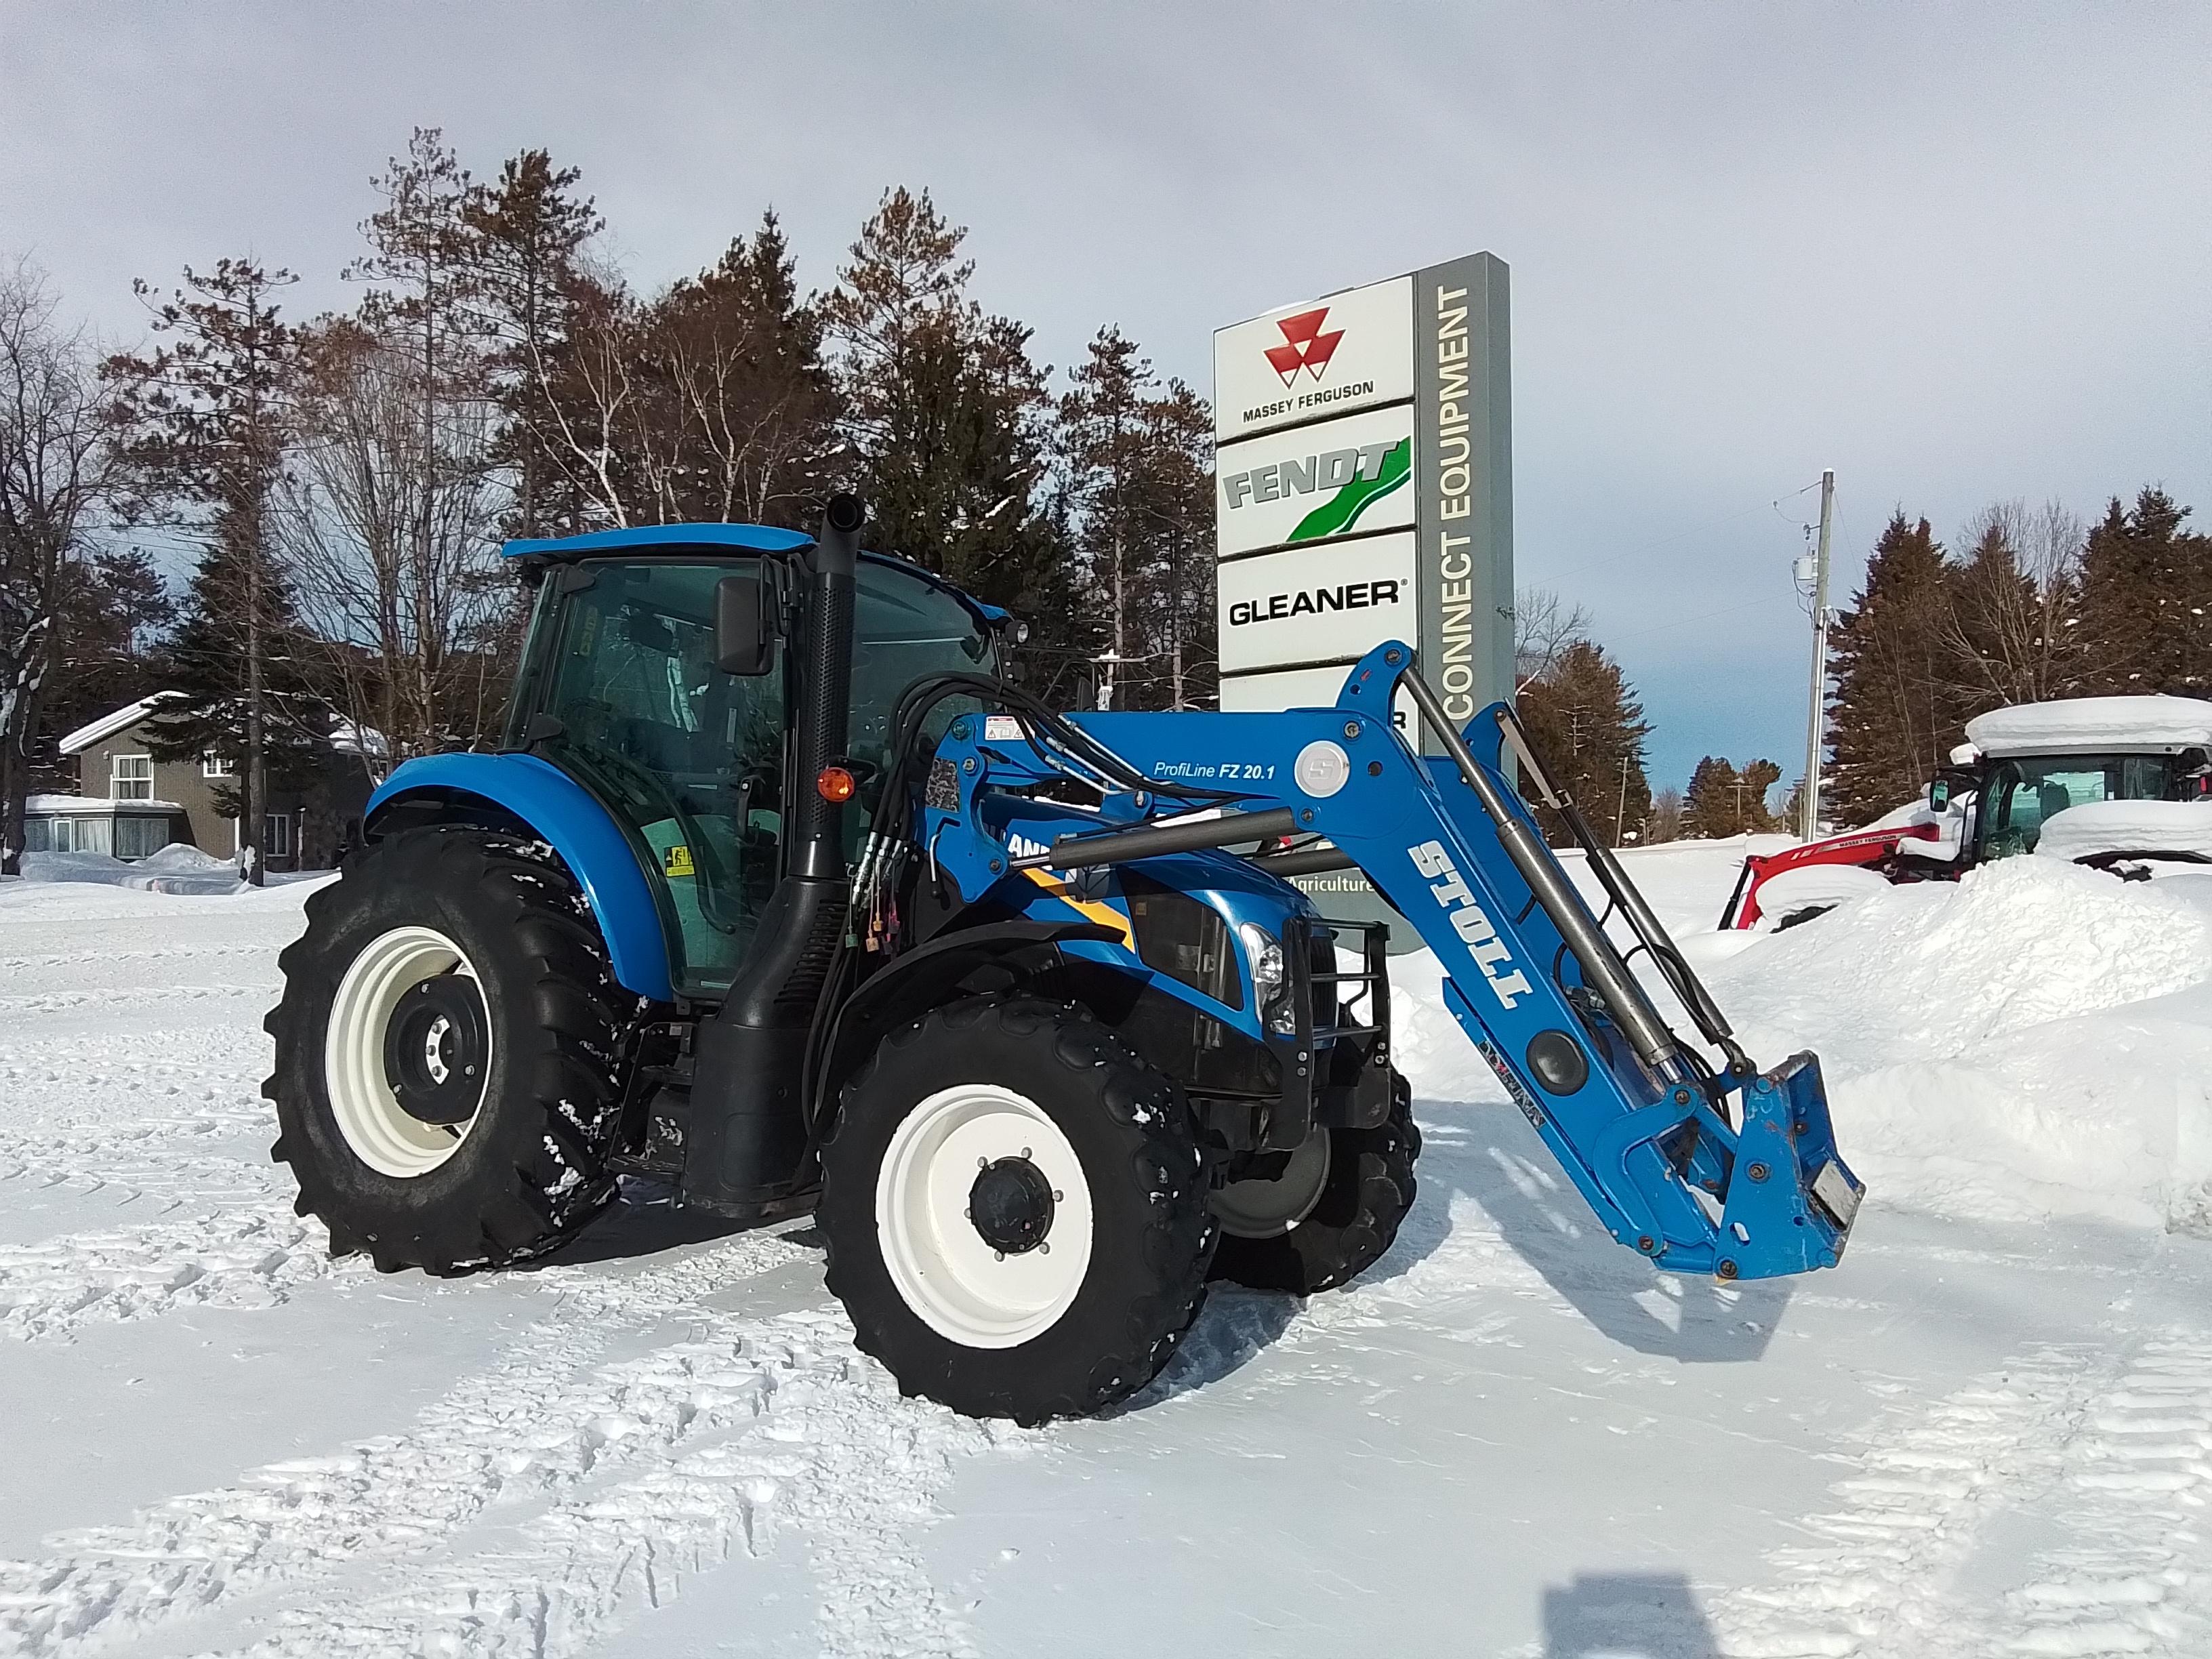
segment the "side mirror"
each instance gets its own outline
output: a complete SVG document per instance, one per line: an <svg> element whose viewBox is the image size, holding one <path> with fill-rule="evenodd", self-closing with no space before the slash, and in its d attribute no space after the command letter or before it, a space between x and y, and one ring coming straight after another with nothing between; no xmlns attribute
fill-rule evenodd
<svg viewBox="0 0 2212 1659"><path fill-rule="evenodd" d="M1951 791L1950 780L1939 778L1931 784L1929 795L1929 806L1931 811L1944 811L1949 804Z"/></svg>
<svg viewBox="0 0 2212 1659"><path fill-rule="evenodd" d="M768 672L773 651L766 585L759 576L733 574L720 579L715 592L716 666L726 674L752 677Z"/></svg>

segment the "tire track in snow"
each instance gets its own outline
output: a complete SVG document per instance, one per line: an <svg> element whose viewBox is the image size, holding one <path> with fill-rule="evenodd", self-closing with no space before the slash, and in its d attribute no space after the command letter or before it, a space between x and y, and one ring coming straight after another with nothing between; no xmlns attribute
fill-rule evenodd
<svg viewBox="0 0 2212 1659"><path fill-rule="evenodd" d="M257 957L272 961L283 945L258 939L224 944L202 945L179 943L161 947L83 951L22 955L0 956L0 977L16 973L51 973L53 969L77 967L97 969L118 963L143 961L172 962L219 957Z"/></svg>
<svg viewBox="0 0 2212 1659"><path fill-rule="evenodd" d="M364 1258L332 1261L324 1227L295 1215L289 1203L271 1202L223 1213L112 1231L76 1234L28 1246L0 1246L0 1335L24 1340L67 1340L82 1325L160 1316L185 1307L253 1309L276 1306L296 1285L340 1273L365 1274L371 1271Z"/></svg>
<svg viewBox="0 0 2212 1659"><path fill-rule="evenodd" d="M179 1003L232 1002L241 998L254 998L258 1012L272 997L272 987L266 982L248 984L136 985L126 988L100 988L0 996L0 1017L66 1013L93 1007L104 1016L149 1008L173 1008Z"/></svg>
<svg viewBox="0 0 2212 1659"><path fill-rule="evenodd" d="M258 1091L268 1058L267 1040L258 1029L238 1023L72 1036L49 1042L0 1044L0 1177L116 1182L164 1193L194 1193L182 1152L189 1143L249 1137L265 1146L275 1132L273 1114ZM234 1157L217 1161L253 1195L267 1195L278 1188L273 1172Z"/></svg>
<svg viewBox="0 0 2212 1659"><path fill-rule="evenodd" d="M301 1659L446 1652L554 1659L584 1654L624 1618L681 1595L684 1580L739 1553L763 1556L795 1536L806 1543L822 1595L818 1650L829 1659L969 1659L975 1651L957 1614L930 1583L909 1534L939 1517L935 1497L952 1478L957 1460L1003 1442L1023 1443L1024 1431L965 1419L930 1402L901 1398L889 1376L853 1349L849 1326L836 1309L817 1309L760 1321L725 1316L709 1336L621 1367L628 1399L665 1413L674 1400L695 1414L693 1433L650 1445L641 1470L618 1485L558 1504L528 1522L514 1547L415 1566L403 1591L372 1588L354 1600L289 1610L273 1638L246 1652L252 1659Z"/></svg>
<svg viewBox="0 0 2212 1659"><path fill-rule="evenodd" d="M360 1442L334 1455L266 1466L233 1487L168 1499L122 1526L81 1529L49 1540L54 1552L42 1561L0 1563L0 1652L40 1656L88 1640L118 1640L277 1580L314 1579L356 1558L420 1552L499 1504L551 1497L687 1437L703 1424L678 1364L667 1376L653 1369L662 1354L600 1372L590 1370L615 1335L692 1311L699 1298L803 1257L803 1251L777 1235L752 1234L631 1277L562 1267L544 1270L535 1281L562 1298L552 1315L525 1333L501 1362L424 1412L410 1432ZM717 1408L744 1408L742 1398L717 1399Z"/></svg>
<svg viewBox="0 0 2212 1659"><path fill-rule="evenodd" d="M2005 1645L2017 1654L2078 1659L2094 1655L2164 1652L2179 1656L2212 1653L2212 1339L2197 1331L2148 1341L2115 1386L2090 1401L2083 1432L2069 1451L2065 1480L2040 1512L2074 1535L2074 1541L2039 1557L2039 1577L2005 1598L2019 1628Z"/></svg>
<svg viewBox="0 0 2212 1659"><path fill-rule="evenodd" d="M1710 1610L1729 1659L1920 1659L1954 1654L1978 1658L2002 1650L1998 1638L1970 1626L1952 1582L1992 1517L2056 1485L2063 1472L2069 1447L2095 1393L2118 1363L2089 1345L2045 1345L2030 1350L1997 1372L1899 1420L1896 1415L1874 1425L1855 1474L1830 1489L1842 1506L1796 1523L1820 1542L1772 1550L1765 1563L1778 1587L1737 1590L1716 1599Z"/></svg>

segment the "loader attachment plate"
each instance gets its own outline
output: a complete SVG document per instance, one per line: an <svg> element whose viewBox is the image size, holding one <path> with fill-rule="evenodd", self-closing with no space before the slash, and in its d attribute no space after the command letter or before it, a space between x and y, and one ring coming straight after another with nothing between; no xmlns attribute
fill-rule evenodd
<svg viewBox="0 0 2212 1659"><path fill-rule="evenodd" d="M1722 1278L1765 1278L1838 1265L1865 1189L1837 1154L1825 1090L1816 1055L1802 1051L1771 1072L1753 1079L1742 1092L1743 1115L1721 1229L1719 1273Z"/></svg>

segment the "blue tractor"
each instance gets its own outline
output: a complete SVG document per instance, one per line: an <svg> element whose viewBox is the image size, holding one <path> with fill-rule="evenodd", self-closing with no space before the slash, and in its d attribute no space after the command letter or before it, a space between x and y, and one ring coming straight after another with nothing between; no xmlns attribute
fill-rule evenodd
<svg viewBox="0 0 2212 1659"><path fill-rule="evenodd" d="M683 1203L757 1222L812 1211L858 1340L910 1392L1021 1422L1093 1413L1146 1383L1192 1324L1211 1278L1309 1295L1345 1283L1386 1251L1413 1199L1419 1139L1392 1054L1383 928L1328 922L1287 877L1334 867L1361 870L1441 959L1450 1011L1616 1240L1668 1270L1753 1279L1835 1263L1863 1192L1837 1153L1815 1059L1758 1071L1616 862L1546 775L1503 704L1455 726L1400 643L1379 647L1349 672L1335 707L1267 714L1055 713L1008 672L1020 625L908 562L860 550L860 504L837 497L818 537L743 525L669 525L508 546L537 602L501 752L445 754L404 764L373 799L364 846L312 900L275 1013L276 1145L336 1250L442 1274L511 1264L551 1250L592 1220L628 1174L672 1183ZM1581 837L1589 873L1702 1039L1678 1038L1508 782L1512 766ZM1419 754L1392 715L1401 687L1443 752Z"/></svg>

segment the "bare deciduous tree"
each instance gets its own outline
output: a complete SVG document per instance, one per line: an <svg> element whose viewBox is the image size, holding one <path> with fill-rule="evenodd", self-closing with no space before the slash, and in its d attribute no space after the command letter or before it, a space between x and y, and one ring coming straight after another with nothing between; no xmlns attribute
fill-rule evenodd
<svg viewBox="0 0 2212 1659"><path fill-rule="evenodd" d="M1570 605L1551 589L1521 589L1516 597L1515 618L1516 693L1550 673L1570 645L1588 639L1592 618L1579 602Z"/></svg>
<svg viewBox="0 0 2212 1659"><path fill-rule="evenodd" d="M78 554L94 511L111 484L114 453L100 410L94 356L81 332L64 330L56 322L57 302L37 267L21 260L0 274L0 873L15 873L20 853L33 741L39 734L40 696L54 648L55 619L70 561Z"/></svg>
<svg viewBox="0 0 2212 1659"><path fill-rule="evenodd" d="M2021 501L1989 506L1966 526L1966 561L1951 574L1951 603L1942 629L1953 677L1961 694L1978 707L2041 702L2060 695L2072 671L2073 629L2078 607L2078 574L2087 531L2080 519L2055 501L2031 512Z"/></svg>
<svg viewBox="0 0 2212 1659"><path fill-rule="evenodd" d="M495 550L496 526L507 495L488 464L495 410L480 397L424 396L422 362L409 345L348 322L326 325L314 335L299 395L295 439L276 504L276 526L309 637L301 641L302 677L359 731L380 732L384 742L358 750L371 772L410 756L482 742L497 716L504 685L489 648L510 605Z"/></svg>

